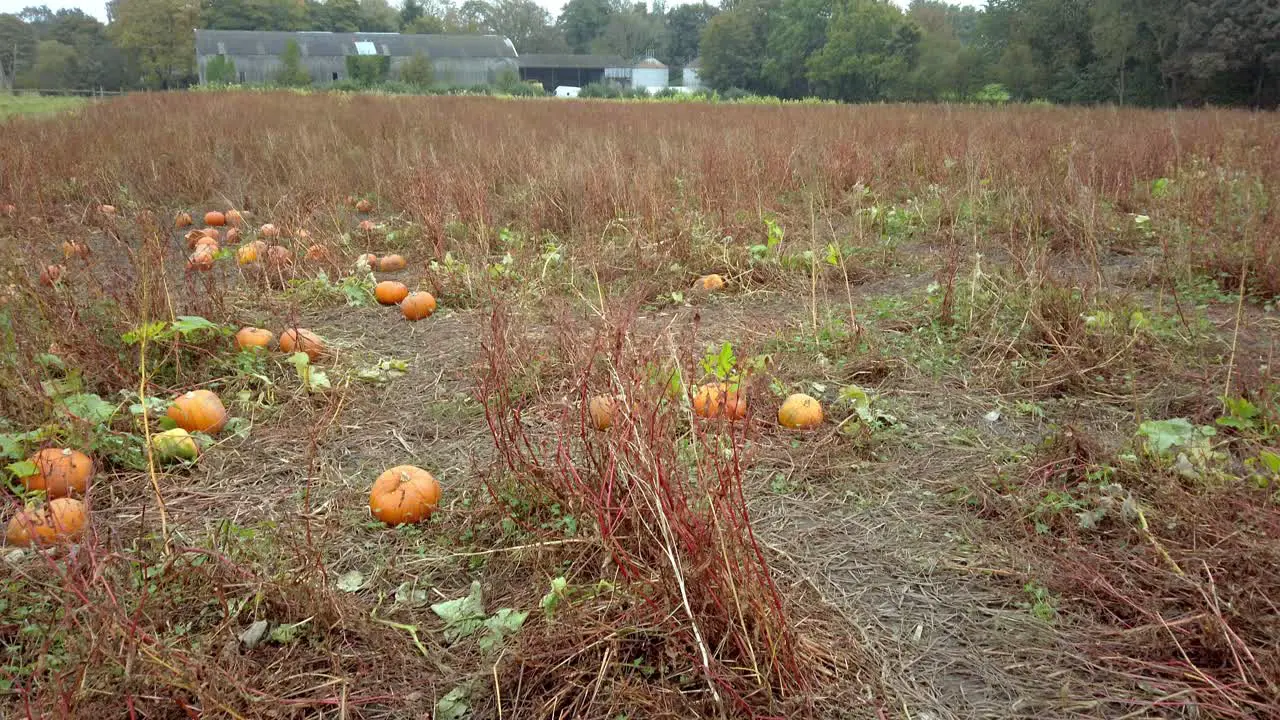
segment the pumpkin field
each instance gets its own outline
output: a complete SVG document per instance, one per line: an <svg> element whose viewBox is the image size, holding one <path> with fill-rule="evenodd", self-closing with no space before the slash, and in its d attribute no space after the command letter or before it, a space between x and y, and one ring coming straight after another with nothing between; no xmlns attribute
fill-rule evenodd
<svg viewBox="0 0 1280 720"><path fill-rule="evenodd" d="M138 94L0 122L0 518L0 718L903 718L1280 718L1280 381L1273 369L1280 331L1280 116L1245 111L917 105L723 104L261 92Z"/></svg>

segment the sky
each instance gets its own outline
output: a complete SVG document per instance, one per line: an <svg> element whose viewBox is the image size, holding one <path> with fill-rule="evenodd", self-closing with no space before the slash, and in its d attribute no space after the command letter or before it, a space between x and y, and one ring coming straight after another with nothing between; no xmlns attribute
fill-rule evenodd
<svg viewBox="0 0 1280 720"><path fill-rule="evenodd" d="M66 8L79 8L105 22L106 20L105 0L0 0L0 13L16 13L28 6L47 5L50 9L55 11ZM546 9L555 17L559 12L565 0L535 0ZM983 4L983 0L950 0L959 4L978 6ZM667 6L672 7L683 3L687 0L668 0ZM895 0L899 5L904 7L909 4L909 0ZM394 6L400 3L396 0L389 0Z"/></svg>

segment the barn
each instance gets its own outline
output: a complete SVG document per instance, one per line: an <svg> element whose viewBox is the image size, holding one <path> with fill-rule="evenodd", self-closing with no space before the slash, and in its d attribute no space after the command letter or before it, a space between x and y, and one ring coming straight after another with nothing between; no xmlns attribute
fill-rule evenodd
<svg viewBox="0 0 1280 720"><path fill-rule="evenodd" d="M424 55L431 61L435 81L441 84L463 86L493 84L505 77L515 77L520 73L515 48L507 38L494 35L429 35L386 33L362 33L242 31L196 29L196 57L201 85L208 82L207 69L210 62L220 57L233 63L238 82L256 84L272 82L282 67L281 59L290 41L298 43L302 67L309 73L314 84L322 85L349 78L347 56L383 56L389 58L390 77L398 78L400 66L415 56Z"/></svg>
<svg viewBox="0 0 1280 720"><path fill-rule="evenodd" d="M603 83L607 80L619 84L629 84L630 73L627 62L621 57L602 55L566 54L529 54L518 56L520 79L526 82L539 82L548 93L560 86L582 87L594 83Z"/></svg>

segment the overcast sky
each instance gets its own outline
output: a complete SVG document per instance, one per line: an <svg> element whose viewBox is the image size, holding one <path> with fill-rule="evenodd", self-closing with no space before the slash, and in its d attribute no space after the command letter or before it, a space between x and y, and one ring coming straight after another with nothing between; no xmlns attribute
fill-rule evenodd
<svg viewBox="0 0 1280 720"><path fill-rule="evenodd" d="M0 0L0 13L16 13L25 7L32 6L46 5L53 10L78 7L106 22L105 0L24 0ZM547 9L554 17L558 14L565 0L534 0ZM985 0L949 0L964 5L981 6ZM683 4L687 0L668 0L667 7ZM909 4L909 0L895 0L899 5L904 7ZM388 0L393 5L399 5L401 0Z"/></svg>

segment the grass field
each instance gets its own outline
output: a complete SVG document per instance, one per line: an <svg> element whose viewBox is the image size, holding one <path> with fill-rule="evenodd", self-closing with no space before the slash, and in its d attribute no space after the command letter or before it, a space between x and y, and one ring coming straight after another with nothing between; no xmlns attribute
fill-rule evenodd
<svg viewBox="0 0 1280 720"><path fill-rule="evenodd" d="M82 107L88 101L84 98L74 97L25 95L13 95L5 93L0 93L0 119L23 115L46 115Z"/></svg>
<svg viewBox="0 0 1280 720"><path fill-rule="evenodd" d="M529 100L202 93L123 97L74 115L8 121L0 164L0 454L7 467L4 515L42 506L25 460L42 447L74 447L94 457L86 530L79 542L3 549L0 603L0 717L477 718L1260 718L1280 715L1280 386L1272 370L1280 324L1280 117L1252 112L918 106L753 106ZM429 521L390 528L369 515L369 488L383 470L406 463L430 470L444 491ZM192 389L214 390L232 418L218 433L197 432L198 460L167 463L147 439L166 428L170 400ZM324 338L323 355L234 349L239 327L306 328ZM203 256L174 217L236 208L246 218L238 244L223 227L216 251ZM417 323L373 299L375 281L431 292L439 308ZM807 432L779 426L778 407L793 392L821 401L824 421ZM403 254L405 270L371 271L362 254ZM597 431L591 400L608 395L610 427ZM697 412L743 401L745 417ZM712 272L727 282L710 292L697 279Z"/></svg>

